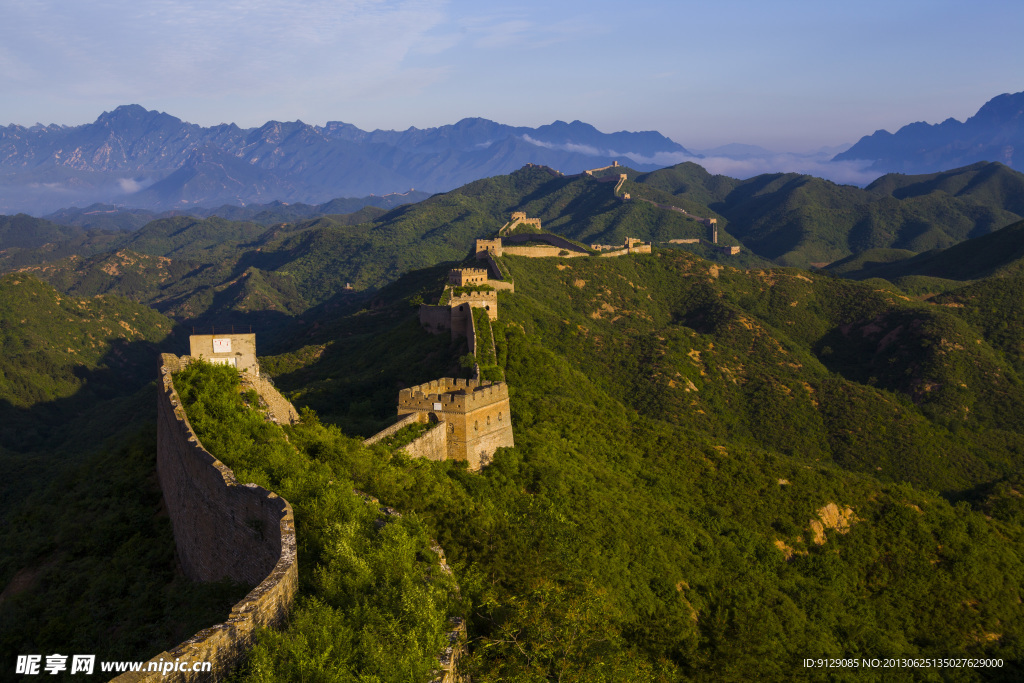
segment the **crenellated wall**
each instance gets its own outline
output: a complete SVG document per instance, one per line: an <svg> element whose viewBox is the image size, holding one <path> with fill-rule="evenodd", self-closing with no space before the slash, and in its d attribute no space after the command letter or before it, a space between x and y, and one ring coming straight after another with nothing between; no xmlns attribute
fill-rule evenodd
<svg viewBox="0 0 1024 683"><path fill-rule="evenodd" d="M230 469L207 452L191 428L170 375L182 367L175 355L163 354L158 389L157 474L173 529L177 553L184 573L195 581L210 581L228 578L256 586L249 594L234 606L227 621L203 630L185 642L149 660L155 663L182 661L212 663L212 673L170 672L165 675L158 671L124 674L114 679L117 683L156 682L174 683L222 679L246 657L258 629L280 624L288 615L298 589L298 579L294 519L289 503L275 494L255 485L240 485Z"/></svg>

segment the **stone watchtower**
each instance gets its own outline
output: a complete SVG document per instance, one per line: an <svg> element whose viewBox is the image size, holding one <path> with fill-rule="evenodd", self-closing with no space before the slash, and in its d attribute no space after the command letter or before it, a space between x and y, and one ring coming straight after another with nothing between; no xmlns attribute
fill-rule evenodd
<svg viewBox="0 0 1024 683"><path fill-rule="evenodd" d="M475 268L459 268L450 270L448 278L448 284L455 286L482 285L486 285L488 280L488 273L487 269Z"/></svg>
<svg viewBox="0 0 1024 683"><path fill-rule="evenodd" d="M507 385L503 382L493 382L448 378L443 378L401 390L398 401L398 416L402 417L414 414L423 415L429 422L446 424L447 459L467 460L470 470L476 470L489 463L497 448L514 446Z"/></svg>
<svg viewBox="0 0 1024 683"><path fill-rule="evenodd" d="M213 364L223 364L233 366L240 372L248 372L258 377L259 373L255 349L255 333L239 334L191 335L189 339L190 343L190 357L195 358L201 358Z"/></svg>

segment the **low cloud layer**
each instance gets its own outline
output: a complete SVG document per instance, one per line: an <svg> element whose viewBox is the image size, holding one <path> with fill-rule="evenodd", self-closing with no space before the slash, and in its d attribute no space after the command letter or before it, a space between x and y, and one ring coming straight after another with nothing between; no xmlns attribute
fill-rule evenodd
<svg viewBox="0 0 1024 683"><path fill-rule="evenodd" d="M747 153L740 158L721 155L699 157L677 152L661 152L648 156L635 153L599 149L589 145L572 143L556 144L537 140L523 134L522 139L531 144L545 148L580 153L593 156L626 158L635 163L666 167L690 161L701 166L711 173L741 179L745 179L767 173L800 173L827 179L837 183L864 186L876 179L880 173L866 170L871 161L829 161L835 153L834 149L812 154L776 153L765 150L763 155Z"/></svg>
<svg viewBox="0 0 1024 683"><path fill-rule="evenodd" d="M711 173L742 179L768 173L800 173L827 179L837 183L865 186L880 176L879 172L866 170L871 161L830 161L831 155L805 155L790 153L770 153L763 156L750 156L741 159L722 156L712 156L699 158L683 154L666 152L647 157L631 153L622 155L634 162L668 166L689 161L698 164Z"/></svg>

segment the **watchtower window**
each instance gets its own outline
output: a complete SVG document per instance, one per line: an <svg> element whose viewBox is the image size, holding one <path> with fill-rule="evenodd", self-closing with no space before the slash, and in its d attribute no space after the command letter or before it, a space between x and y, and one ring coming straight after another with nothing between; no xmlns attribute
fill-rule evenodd
<svg viewBox="0 0 1024 683"><path fill-rule="evenodd" d="M474 431L478 431L479 427L478 420L475 420L474 423Z"/></svg>

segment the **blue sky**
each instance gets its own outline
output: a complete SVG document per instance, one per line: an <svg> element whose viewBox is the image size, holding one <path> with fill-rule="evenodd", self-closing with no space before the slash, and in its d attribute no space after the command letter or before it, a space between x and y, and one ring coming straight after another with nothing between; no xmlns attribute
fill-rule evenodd
<svg viewBox="0 0 1024 683"><path fill-rule="evenodd" d="M346 121L367 129L436 126L476 115L515 125L537 126L556 120L582 119L605 131L657 129L685 146L700 149L737 141L790 152L855 142L862 135L920 120L936 123L950 116L963 120L994 95L1024 90L1024 3L958 0L814 1L619 2L562 0L498 3L428 0L89 0L0 0L0 124L85 123L120 104L137 103L205 126L230 121L247 128L269 120Z"/></svg>

